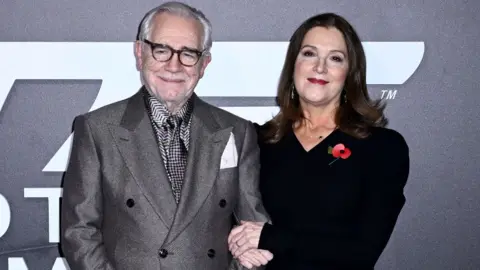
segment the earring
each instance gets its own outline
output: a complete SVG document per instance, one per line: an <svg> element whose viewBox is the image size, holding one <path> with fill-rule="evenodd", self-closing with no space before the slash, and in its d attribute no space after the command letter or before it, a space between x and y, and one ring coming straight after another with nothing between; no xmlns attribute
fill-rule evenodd
<svg viewBox="0 0 480 270"><path fill-rule="evenodd" d="M291 99L293 100L295 97L295 87L293 81L290 88L291 88Z"/></svg>
<svg viewBox="0 0 480 270"><path fill-rule="evenodd" d="M344 103L347 103L347 98L346 91L347 90L343 89L343 95Z"/></svg>

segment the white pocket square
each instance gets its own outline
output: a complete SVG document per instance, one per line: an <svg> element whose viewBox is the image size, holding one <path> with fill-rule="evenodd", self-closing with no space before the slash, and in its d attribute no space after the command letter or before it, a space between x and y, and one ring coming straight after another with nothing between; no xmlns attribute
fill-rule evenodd
<svg viewBox="0 0 480 270"><path fill-rule="evenodd" d="M233 133L230 133L230 136L221 158L220 169L222 169L236 167L238 162L238 155L234 137Z"/></svg>

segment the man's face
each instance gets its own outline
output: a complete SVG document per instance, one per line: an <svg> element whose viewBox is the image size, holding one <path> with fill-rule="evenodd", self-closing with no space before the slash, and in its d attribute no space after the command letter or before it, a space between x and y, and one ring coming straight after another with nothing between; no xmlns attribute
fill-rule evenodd
<svg viewBox="0 0 480 270"><path fill-rule="evenodd" d="M166 13L162 13L155 16L152 22L150 33L148 40L151 44L155 44L153 50L151 45L141 41L137 41L135 51L137 60L144 83L149 91L163 102L167 104L179 105L184 103L191 95L199 80L203 75L206 67L210 61L210 55L197 56L194 51L203 51L202 44L203 30L200 22L194 19L186 18ZM167 60L164 56L169 54L168 47L177 50L187 49L181 57L182 63L179 59L180 55L174 52L170 60L163 62L157 60ZM185 66L192 63L192 58L199 57L200 59L192 66Z"/></svg>

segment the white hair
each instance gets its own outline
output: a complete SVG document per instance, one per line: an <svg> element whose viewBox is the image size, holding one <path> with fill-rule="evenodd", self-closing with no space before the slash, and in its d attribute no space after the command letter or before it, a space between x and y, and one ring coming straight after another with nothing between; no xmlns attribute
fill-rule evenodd
<svg viewBox="0 0 480 270"><path fill-rule="evenodd" d="M168 2L154 8L147 12L142 21L140 25L137 37L138 40L142 40L149 39L150 34L152 26L152 22L156 15L164 12L182 17L195 19L201 23L203 30L203 41L202 50L205 50L206 53L209 53L212 46L212 27L210 21L206 17L201 11L186 4L179 2Z"/></svg>

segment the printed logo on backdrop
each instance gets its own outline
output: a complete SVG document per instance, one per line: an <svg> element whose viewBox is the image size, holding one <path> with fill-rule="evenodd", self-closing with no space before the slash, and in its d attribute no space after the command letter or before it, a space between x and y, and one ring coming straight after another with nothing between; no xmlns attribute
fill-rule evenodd
<svg viewBox="0 0 480 270"><path fill-rule="evenodd" d="M1 109L15 80L22 79L50 80L55 79L101 79L102 83L99 93L90 111L133 95L140 86L139 74L135 67L135 60L133 56L133 46L131 42L111 43L85 42L79 43L23 43L9 42L0 44L1 66L0 81L0 109ZM200 97L275 97L276 86L288 44L287 42L215 42L212 49L213 59L204 76L197 86L196 92ZM425 47L423 42L363 42L367 60L367 85L401 85L414 73L422 61ZM250 106L224 108L254 122L264 122L277 112L277 108L273 106ZM45 172L54 171L65 171L72 138L72 134L60 148L44 168ZM381 99L393 99L400 93L394 88L381 90Z"/></svg>
<svg viewBox="0 0 480 270"><path fill-rule="evenodd" d="M0 98L1 111L15 80L102 80L101 88L89 111L126 98L134 94L140 88L140 78L135 66L135 60L133 56L133 43L129 42L108 43L96 42L40 42L8 42L0 44ZM213 58L203 78L197 86L196 92L200 97L242 100L238 103L223 108L252 121L260 123L270 119L278 110L271 102L258 102L258 100L273 100L288 44L287 42L215 42L212 49ZM418 68L423 58L425 46L423 42L363 42L367 60L367 85L387 85L393 88L379 90L382 99L394 99L402 93L394 87L404 84ZM61 188L24 188L24 198L48 198L49 243L59 243L59 199L62 195ZM43 168L43 172L63 172L67 166L73 133L72 133ZM8 202L0 193L0 239L10 226L11 214ZM9 269L25 270L29 269L22 258L8 258ZM51 269L69 269L62 257L57 259Z"/></svg>

